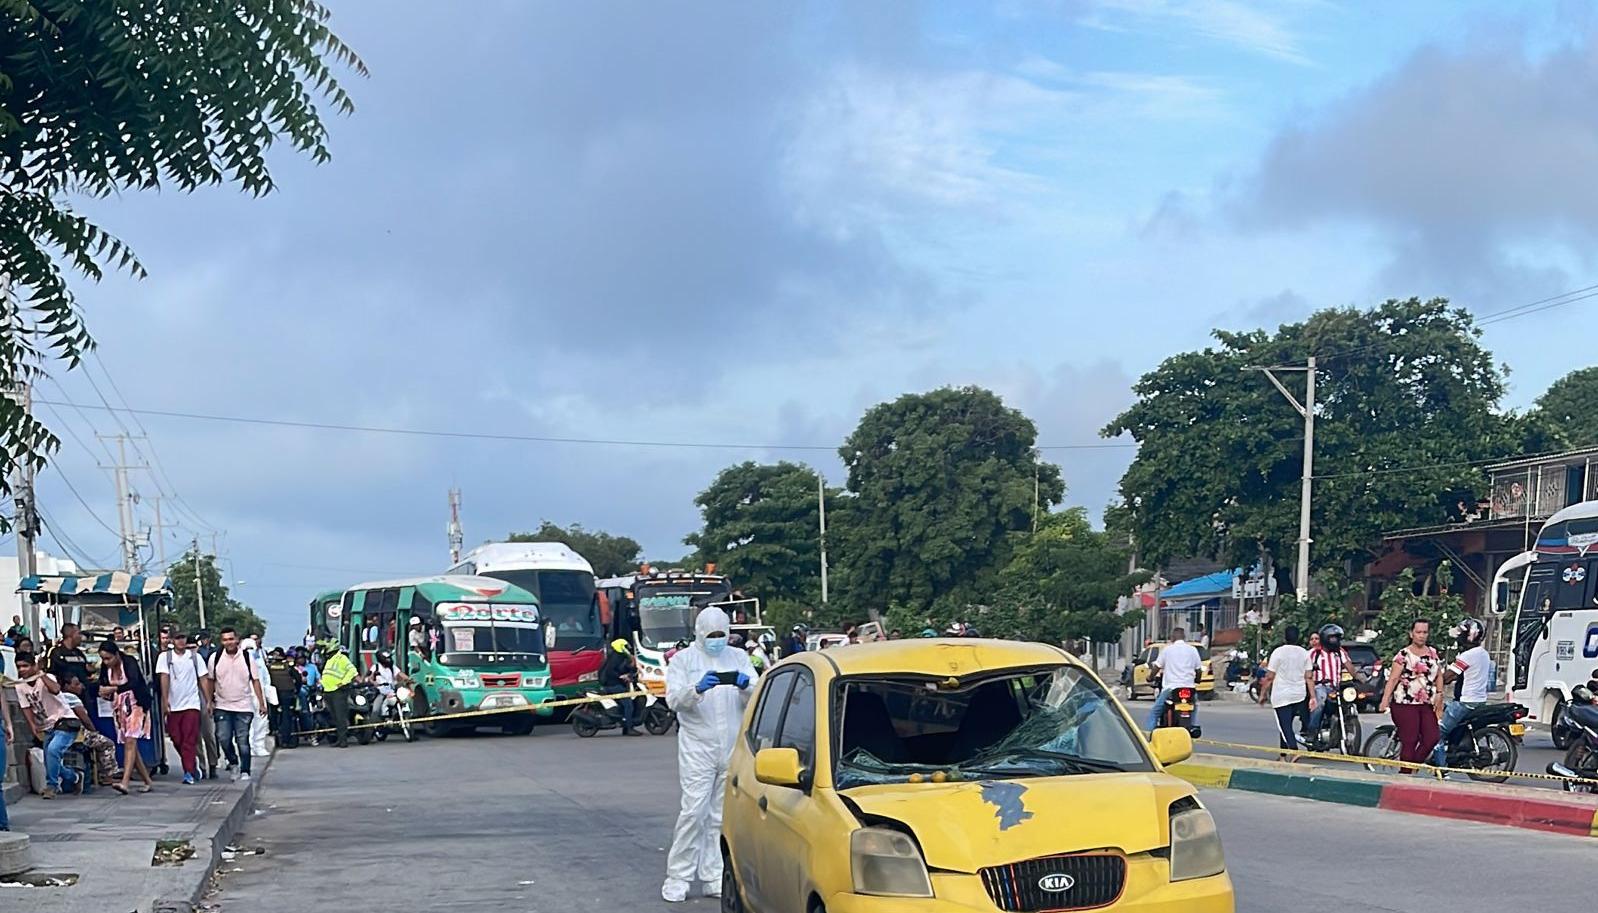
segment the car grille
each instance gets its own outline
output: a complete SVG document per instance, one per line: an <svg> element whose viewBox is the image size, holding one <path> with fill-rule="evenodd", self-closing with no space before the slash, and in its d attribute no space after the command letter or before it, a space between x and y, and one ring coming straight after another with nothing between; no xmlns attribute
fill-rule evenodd
<svg viewBox="0 0 1598 913"><path fill-rule="evenodd" d="M520 674L485 675L481 675L482 684L484 688L515 688L520 686L521 678Z"/></svg>
<svg viewBox="0 0 1598 913"><path fill-rule="evenodd" d="M1120 897L1126 882L1126 859L1110 852L1037 858L1006 865L983 868L980 873L987 892L996 905L1007 913L1042 913L1090 909L1109 905ZM1059 884L1069 883L1070 887L1050 890L1042 886L1052 878Z"/></svg>

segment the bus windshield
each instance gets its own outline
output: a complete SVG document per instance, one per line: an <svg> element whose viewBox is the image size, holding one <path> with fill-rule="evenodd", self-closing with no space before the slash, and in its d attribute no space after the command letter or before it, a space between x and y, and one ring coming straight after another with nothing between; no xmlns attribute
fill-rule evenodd
<svg viewBox="0 0 1598 913"><path fill-rule="evenodd" d="M550 647L564 651L574 651L585 648L597 649L605 642L605 634L601 622L592 573L575 570L506 569L483 571L484 575L511 583L538 596L542 615L555 634Z"/></svg>
<svg viewBox="0 0 1598 913"><path fill-rule="evenodd" d="M445 621L442 626L442 635L438 660L443 666L525 665L529 663L542 664L545 660L545 646L541 624L477 619L468 621Z"/></svg>
<svg viewBox="0 0 1598 913"><path fill-rule="evenodd" d="M637 606L641 639L645 645L663 648L682 640L692 640L694 636L693 626L699 612L705 606L727 600L730 594L726 586L708 582L683 581L657 584L639 585L637 589Z"/></svg>

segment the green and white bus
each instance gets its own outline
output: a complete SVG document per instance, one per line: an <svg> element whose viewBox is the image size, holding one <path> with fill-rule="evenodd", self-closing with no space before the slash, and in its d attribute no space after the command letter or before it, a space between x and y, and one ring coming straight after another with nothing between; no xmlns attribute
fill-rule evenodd
<svg viewBox="0 0 1598 913"><path fill-rule="evenodd" d="M424 724L431 736L481 726L497 726L514 735L532 732L535 715L548 716L552 710L537 708L553 700L542 615L534 595L506 581L477 576L435 576L359 584L345 591L339 608L337 637L363 674L370 669L377 651L388 650L414 681L413 712L418 717L467 711L501 710L505 713Z"/></svg>

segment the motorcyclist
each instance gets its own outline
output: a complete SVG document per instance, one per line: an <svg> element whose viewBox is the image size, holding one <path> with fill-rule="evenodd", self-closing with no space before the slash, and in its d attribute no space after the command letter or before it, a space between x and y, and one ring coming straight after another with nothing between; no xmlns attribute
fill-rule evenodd
<svg viewBox="0 0 1598 913"><path fill-rule="evenodd" d="M1433 766L1446 767L1448 737L1450 731L1470 712L1486 704L1491 661L1488 653L1482 645L1485 631L1483 624L1476 619L1466 618L1452 630L1459 651L1452 664L1444 670L1444 684L1457 681L1455 698L1446 703L1439 725L1439 739L1432 756Z"/></svg>
<svg viewBox="0 0 1598 913"><path fill-rule="evenodd" d="M624 694L633 690L637 675L637 668L626 638L617 638L609 644L599 672L601 691L607 694ZM642 735L636 728L636 699L623 697L618 703L622 718L623 735L634 736Z"/></svg>
<svg viewBox="0 0 1598 913"><path fill-rule="evenodd" d="M722 805L730 756L741 728L741 720L755 674L746 652L727 649L730 621L724 611L712 605L701 610L695 622L695 643L678 653L667 666L667 705L678 715L678 763L682 797L660 896L669 903L685 901L693 880L702 882L705 896L720 897L722 861L719 845ZM724 685L718 673L727 673L733 682Z"/></svg>
<svg viewBox="0 0 1598 913"><path fill-rule="evenodd" d="M758 675L763 673L769 664L769 659L760 642L751 638L745 644L745 650L749 655L751 663Z"/></svg>
<svg viewBox="0 0 1598 913"><path fill-rule="evenodd" d="M783 657L806 651L806 632L803 625L796 624L792 627L789 637L784 641L782 651Z"/></svg>
<svg viewBox="0 0 1598 913"><path fill-rule="evenodd" d="M372 719L381 720L387 716L390 703L394 703L394 689L398 686L410 681L411 677L405 674L405 670L394 665L394 655L386 650L379 650L372 658L372 668L366 672L366 680L377 686L377 703L372 705Z"/></svg>
<svg viewBox="0 0 1598 913"><path fill-rule="evenodd" d="M1310 695L1310 711L1309 729L1305 734L1312 750L1320 749L1318 742L1321 722L1329 695L1341 687L1344 671L1352 671L1353 664L1343 643L1344 631L1338 624L1327 623L1318 630L1318 643L1313 643L1309 652L1310 671L1313 681L1313 689Z"/></svg>

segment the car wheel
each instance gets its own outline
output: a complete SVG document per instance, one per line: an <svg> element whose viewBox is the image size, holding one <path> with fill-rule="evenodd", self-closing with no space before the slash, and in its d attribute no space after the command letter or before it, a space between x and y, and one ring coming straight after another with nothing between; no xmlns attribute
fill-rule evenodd
<svg viewBox="0 0 1598 913"><path fill-rule="evenodd" d="M729 853L723 848L723 874L721 880L721 886L720 909L721 913L746 913L732 860Z"/></svg>
<svg viewBox="0 0 1598 913"><path fill-rule="evenodd" d="M1554 747L1559 750L1569 750L1574 743L1574 732L1560 725L1566 709L1566 702L1562 697L1556 704L1550 722L1550 728Z"/></svg>

